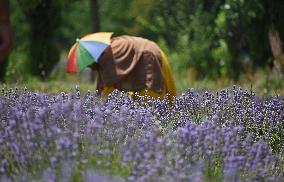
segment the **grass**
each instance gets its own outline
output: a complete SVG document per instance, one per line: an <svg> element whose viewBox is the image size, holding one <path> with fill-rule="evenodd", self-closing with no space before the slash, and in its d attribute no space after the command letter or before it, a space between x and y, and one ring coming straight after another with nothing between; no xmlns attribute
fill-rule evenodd
<svg viewBox="0 0 284 182"><path fill-rule="evenodd" d="M284 95L284 87L283 80L278 76L276 76L267 71L263 70L259 70L252 74L242 74L239 81L235 82L231 79L222 77L217 79L210 79L208 78L200 80L191 79L191 75L181 75L175 74L175 79L178 96L184 92L189 88L193 88L197 90L203 90L218 91L231 87L234 85L239 86L245 89L254 91L257 95L268 96L280 95ZM2 84L0 82L0 87L12 88L16 87L21 88L26 87L34 92L53 93L74 91L77 85L79 85L82 92L93 91L96 89L96 82L89 82L89 77L90 71L88 70L79 75L72 75L68 74L61 70L59 72L58 70L52 74L50 79L44 82L39 80L35 78L28 78L27 81L21 81L14 79Z"/></svg>
<svg viewBox="0 0 284 182"><path fill-rule="evenodd" d="M179 94L183 93L187 88L193 88L199 90L204 90L219 91L222 89L230 88L233 85L239 86L245 89L254 91L257 95L264 96L284 95L284 88L283 79L276 75L271 74L271 73L264 70L259 70L252 74L242 74L238 82L234 82L232 79L226 78L211 79L195 80L190 79L190 75L182 76L176 76L175 80L177 81L176 86Z"/></svg>

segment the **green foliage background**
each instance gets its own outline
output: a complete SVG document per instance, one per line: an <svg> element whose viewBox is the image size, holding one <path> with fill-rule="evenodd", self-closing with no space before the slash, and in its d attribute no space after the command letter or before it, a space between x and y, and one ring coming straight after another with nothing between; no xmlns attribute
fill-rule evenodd
<svg viewBox="0 0 284 182"><path fill-rule="evenodd" d="M241 0L122 0L98 0L101 31L111 31L118 35L126 34L144 37L156 41L168 55L171 64L176 78L182 78L187 81L228 79L236 82L240 80L243 73L252 75L259 68L270 74L273 67L273 57L271 53L268 36L268 30L273 29L278 31L282 41L284 37L284 12L284 2L280 0L271 1L267 0L253 0L249 1ZM50 0L46 1L40 0L10 1L11 9L11 21L14 31L14 47L10 57L6 80L10 82L21 82L37 77L45 80L67 78L67 76L58 77L58 72L54 73L54 69L60 58L64 60L68 51L76 38L92 32L91 5L91 0ZM49 4L50 8L42 8Z"/></svg>

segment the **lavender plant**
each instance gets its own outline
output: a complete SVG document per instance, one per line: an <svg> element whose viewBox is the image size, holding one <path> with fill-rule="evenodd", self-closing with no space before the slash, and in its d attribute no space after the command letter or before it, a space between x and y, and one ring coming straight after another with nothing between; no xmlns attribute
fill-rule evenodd
<svg viewBox="0 0 284 182"><path fill-rule="evenodd" d="M77 86L75 93L60 93L53 95L32 92L27 89L3 89L0 98L0 180L11 181L92 181L96 180L105 181L229 181L280 181L284 179L283 168L283 97L265 98L257 97L253 92L234 87L217 93L197 91L190 89L182 95L175 98L171 106L167 99L157 100L136 95L136 100L132 100L127 93L115 91L106 98L100 98L97 92L89 92L82 94Z"/></svg>

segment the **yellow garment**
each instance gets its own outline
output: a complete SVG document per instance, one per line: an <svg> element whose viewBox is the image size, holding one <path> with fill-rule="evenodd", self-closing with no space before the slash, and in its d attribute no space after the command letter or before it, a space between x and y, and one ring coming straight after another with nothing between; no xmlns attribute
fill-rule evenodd
<svg viewBox="0 0 284 182"><path fill-rule="evenodd" d="M138 93L139 95L144 96L146 95L146 91L148 96L153 97L157 99L159 98L163 99L166 94L169 94L169 101L171 102L173 101L173 97L176 96L176 90L174 81L170 67L167 59L164 53L161 51L162 64L162 68L164 79L165 77L164 84L165 83L163 91L160 93L155 92L151 90L144 89ZM114 91L115 87L113 86L105 86L102 91L102 96L106 96L112 92ZM133 92L128 92L131 96L133 99L135 93Z"/></svg>
<svg viewBox="0 0 284 182"><path fill-rule="evenodd" d="M167 59L164 53L161 50L162 64L162 70L164 74L165 81L166 93L168 93L170 98L169 97L170 101L172 101L173 97L177 95L176 90L175 84L174 81L170 67Z"/></svg>

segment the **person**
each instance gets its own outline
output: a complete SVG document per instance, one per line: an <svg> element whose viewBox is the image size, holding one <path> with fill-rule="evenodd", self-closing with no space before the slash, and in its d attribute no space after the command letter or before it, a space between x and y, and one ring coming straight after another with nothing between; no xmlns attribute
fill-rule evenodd
<svg viewBox="0 0 284 182"><path fill-rule="evenodd" d="M174 96L176 96L176 90L174 81L168 61L164 53L157 44L150 40L144 38L126 35L111 38L111 43L109 47L105 49L105 50L99 58L98 62L89 66L93 69L97 71L97 89L101 95L107 95L116 89L127 92L134 98L136 92L140 95L147 95L155 98L159 98L163 99L167 93L170 102L172 102Z"/></svg>
<svg viewBox="0 0 284 182"><path fill-rule="evenodd" d="M10 51L12 42L12 36L9 18L9 1L7 0L1 0L0 3L0 82L4 81L5 70L7 65L7 61L8 55Z"/></svg>

